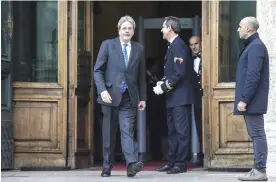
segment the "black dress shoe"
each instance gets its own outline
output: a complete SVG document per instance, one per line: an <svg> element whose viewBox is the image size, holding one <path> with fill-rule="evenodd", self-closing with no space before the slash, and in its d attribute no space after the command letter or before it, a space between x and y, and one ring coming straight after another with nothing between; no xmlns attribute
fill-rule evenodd
<svg viewBox="0 0 276 182"><path fill-rule="evenodd" d="M166 174L177 174L187 172L187 168L185 167L175 166L166 172L168 173Z"/></svg>
<svg viewBox="0 0 276 182"><path fill-rule="evenodd" d="M111 170L106 168L105 167L102 171L101 176L104 177L109 177L111 174Z"/></svg>
<svg viewBox="0 0 276 182"><path fill-rule="evenodd" d="M142 171L143 167L143 163L139 161L134 163L129 164L128 168L127 169L127 177L134 177L138 172Z"/></svg>
<svg viewBox="0 0 276 182"><path fill-rule="evenodd" d="M169 170L173 167L172 166L167 164L160 167L161 168L156 168L155 171L162 172L164 172Z"/></svg>

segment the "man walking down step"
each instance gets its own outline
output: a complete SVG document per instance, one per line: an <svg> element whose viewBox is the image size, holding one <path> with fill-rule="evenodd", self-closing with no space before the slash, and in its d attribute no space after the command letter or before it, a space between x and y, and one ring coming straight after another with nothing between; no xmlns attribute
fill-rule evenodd
<svg viewBox="0 0 276 182"><path fill-rule="evenodd" d="M101 46L99 51L94 69L94 78L98 93L98 103L102 105L103 119L102 127L103 143L103 170L101 174L102 177L107 177L111 175L111 170L114 163L114 152L117 124L117 118L119 118L119 123L121 135L121 145L126 161L128 177L133 177L143 169L143 162L138 161L138 155L137 144L134 140L134 124L136 119L137 109L144 110L146 106L147 93L146 84L146 69L144 47L131 39L134 34L135 24L134 20L129 16L123 16L118 23L118 27L119 37L104 41Z"/></svg>

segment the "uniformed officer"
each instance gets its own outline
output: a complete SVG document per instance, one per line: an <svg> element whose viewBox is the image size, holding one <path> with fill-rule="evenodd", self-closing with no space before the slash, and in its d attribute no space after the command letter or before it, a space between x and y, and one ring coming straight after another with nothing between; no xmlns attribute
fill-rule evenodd
<svg viewBox="0 0 276 182"><path fill-rule="evenodd" d="M201 40L199 36L192 36L189 41L189 46L192 52L193 62L195 75L195 79L193 82L194 88L195 102L194 107L195 123L200 145L200 152L198 158L199 161L195 161L200 165L203 165L203 161L202 144L202 98L203 94L202 83L202 59L201 55L202 53Z"/></svg>
<svg viewBox="0 0 276 182"><path fill-rule="evenodd" d="M167 120L168 132L168 142L169 148L167 156L168 162L164 165L156 169L156 171L165 171L169 174L175 174L185 172L187 171L187 162L186 160L189 149L189 125L191 117L191 106L194 102L193 88L192 83L193 65L189 48L178 35L181 29L180 20L176 17L169 16L165 18L161 32L163 33L163 38L168 41L169 45L165 58L164 69L164 76L162 80L158 82L154 89L155 94L159 95L165 93L166 93Z"/></svg>

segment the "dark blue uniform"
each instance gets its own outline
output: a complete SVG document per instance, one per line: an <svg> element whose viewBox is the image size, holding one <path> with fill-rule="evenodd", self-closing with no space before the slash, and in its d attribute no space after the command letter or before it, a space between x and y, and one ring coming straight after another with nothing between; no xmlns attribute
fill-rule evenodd
<svg viewBox="0 0 276 182"><path fill-rule="evenodd" d="M189 147L189 125L191 117L191 106L194 102L193 87L192 85L193 65L192 59L189 48L178 35L173 41L169 47L166 54L165 59L163 84L161 86L162 90L166 93L167 119L168 131L168 145L169 143L168 160L170 165L174 165L186 167L186 158L188 153Z"/></svg>

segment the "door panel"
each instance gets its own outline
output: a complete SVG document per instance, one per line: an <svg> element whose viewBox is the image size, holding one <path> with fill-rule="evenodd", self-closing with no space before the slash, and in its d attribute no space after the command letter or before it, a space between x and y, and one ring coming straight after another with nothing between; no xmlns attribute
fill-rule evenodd
<svg viewBox="0 0 276 182"><path fill-rule="evenodd" d="M12 1L1 1L1 169L13 169L14 147L13 133L12 110L12 59L11 55L13 32L13 26L12 5Z"/></svg>
<svg viewBox="0 0 276 182"><path fill-rule="evenodd" d="M13 11L14 15L14 44L12 52L13 58L13 113L15 154L14 159L16 169L26 166L38 167L42 166L63 167L66 165L66 137L67 90L67 60L67 2L61 1L30 1L26 2L14 1Z"/></svg>
<svg viewBox="0 0 276 182"><path fill-rule="evenodd" d="M203 107L204 140L205 166L209 168L251 168L253 163L253 156L252 143L248 135L243 117L233 115L235 84L235 78L237 62L240 46L239 38L237 33L238 23L242 18L256 13L256 2L216 1L203 1L203 37L203 84L204 88Z"/></svg>
<svg viewBox="0 0 276 182"><path fill-rule="evenodd" d="M93 124L91 103L93 103L91 90L92 80L92 68L91 64L92 58L91 46L92 30L92 13L91 2L83 2L72 1L70 4L70 27L69 42L70 51L69 70L69 92L70 96L69 103L69 117L73 133L71 149L73 153L71 155L75 156L75 161L72 161L71 165L75 168L80 168L89 166L94 161L91 161L92 157L92 128Z"/></svg>
<svg viewBox="0 0 276 182"><path fill-rule="evenodd" d="M77 80L77 87L75 93L76 93L78 105L77 110L78 117L77 120L77 149L84 150L88 150L90 146L90 138L88 138L90 118L89 120L88 115L89 111L88 109L90 101L91 78L91 52L87 51L84 51L79 49L78 55L78 59Z"/></svg>

